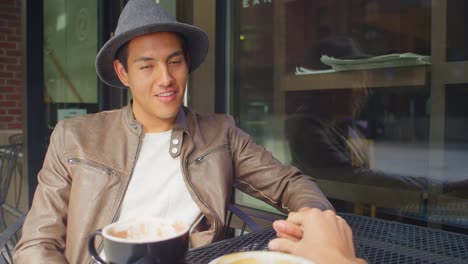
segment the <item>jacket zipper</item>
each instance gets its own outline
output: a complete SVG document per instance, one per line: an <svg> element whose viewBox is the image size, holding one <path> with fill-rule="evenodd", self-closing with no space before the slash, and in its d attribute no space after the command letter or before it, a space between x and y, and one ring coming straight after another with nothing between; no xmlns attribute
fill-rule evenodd
<svg viewBox="0 0 468 264"><path fill-rule="evenodd" d="M101 171L114 176L118 174L112 169L96 162L85 159L77 158L69 158L68 157L67 162L72 165L77 164L83 164L94 169ZM101 241L98 245L98 252L100 252L102 248L102 243ZM92 259L89 263L93 263Z"/></svg>
<svg viewBox="0 0 468 264"><path fill-rule="evenodd" d="M129 178L125 187L123 191L123 194L120 199L118 208L111 221L111 223L115 222L120 212L123 199L127 190L133 174L138 157L141 145L141 135L140 135L136 153L135 157L135 161L133 162L132 169L130 173Z"/></svg>
<svg viewBox="0 0 468 264"><path fill-rule="evenodd" d="M135 160L133 163L132 168L130 172L129 178L125 187L123 191L123 194L120 199L118 207L116 212L111 220L111 223L114 223L116 221L117 217L118 216L121 209L122 202L124 197L130 181L132 177L135 167L136 161L138 157L141 145L141 132L140 134L138 144L135 156ZM97 250L99 253L102 249L103 245L102 240L101 240L98 245ZM91 259L90 264L94 263L93 262Z"/></svg>
<svg viewBox="0 0 468 264"><path fill-rule="evenodd" d="M214 220L214 233L216 236L219 223L219 221L213 209L209 207L207 203L204 201L199 193L194 187L192 182L190 181L189 176L188 169L188 165L194 162L201 163L205 157L220 149L224 148L228 148L229 150L229 146L230 145L226 144L217 147L211 150L189 163L187 159L184 160L184 166L183 171L185 175L185 177L191 188L197 196L199 200L205 207L209 209L209 210L213 216ZM213 243L214 237L213 235L212 241L211 239L210 244Z"/></svg>
<svg viewBox="0 0 468 264"><path fill-rule="evenodd" d="M229 145L228 144L224 144L224 145L219 146L209 151L197 158L193 161L187 164L189 165L194 162L200 164L202 161L203 163L204 158L217 151L224 148L229 149L230 149Z"/></svg>
<svg viewBox="0 0 468 264"><path fill-rule="evenodd" d="M113 169L98 163L90 160L78 158L68 158L67 161L70 164L83 164L94 169L104 172L111 175L117 175L117 173Z"/></svg>

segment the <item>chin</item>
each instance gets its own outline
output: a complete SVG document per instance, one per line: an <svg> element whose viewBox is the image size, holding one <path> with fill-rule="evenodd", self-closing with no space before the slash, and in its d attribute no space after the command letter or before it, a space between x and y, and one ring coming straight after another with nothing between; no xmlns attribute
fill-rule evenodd
<svg viewBox="0 0 468 264"><path fill-rule="evenodd" d="M178 106L172 105L170 106L166 105L164 106L160 106L152 109L152 112L154 116L160 119L168 119L175 118L181 108L181 105L176 105Z"/></svg>
<svg viewBox="0 0 468 264"><path fill-rule="evenodd" d="M174 112L172 112L168 113L170 112L156 114L156 117L157 115L159 119L171 119L176 118L178 111Z"/></svg>

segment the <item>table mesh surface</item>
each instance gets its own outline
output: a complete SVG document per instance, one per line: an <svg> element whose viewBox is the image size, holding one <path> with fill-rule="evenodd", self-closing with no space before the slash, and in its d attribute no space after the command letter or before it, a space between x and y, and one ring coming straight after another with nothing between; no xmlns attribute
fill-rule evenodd
<svg viewBox="0 0 468 264"><path fill-rule="evenodd" d="M354 239L356 246L356 251L357 255L366 259L371 263L468 263L468 236L459 234L394 222L353 215L342 214L353 229Z"/></svg>
<svg viewBox="0 0 468 264"><path fill-rule="evenodd" d="M241 236L235 237L230 239L217 242L205 247L189 251L187 258L187 263L196 263L205 264L217 257L230 253L234 252L267 250L267 245L269 241L276 237L275 231L271 228L267 228L256 232L254 232Z"/></svg>
<svg viewBox="0 0 468 264"><path fill-rule="evenodd" d="M347 220L353 230L357 256L365 259L370 263L387 263L391 264L410 263L447 263L452 264L459 263L468 264L468 236L464 235L394 222L349 214L342 214L340 215ZM187 259L187 263L198 263L202 264L207 263L217 257L234 252L258 250L267 250L267 245L269 241L275 237L274 229L268 228L256 232L211 244L208 246L189 251Z"/></svg>

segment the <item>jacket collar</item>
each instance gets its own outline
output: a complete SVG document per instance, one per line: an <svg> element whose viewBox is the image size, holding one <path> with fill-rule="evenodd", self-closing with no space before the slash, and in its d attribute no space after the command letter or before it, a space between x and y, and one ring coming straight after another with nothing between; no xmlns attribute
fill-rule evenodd
<svg viewBox="0 0 468 264"><path fill-rule="evenodd" d="M123 107L123 116L125 124L127 125L130 130L131 131L137 135L140 136L142 131L143 131L143 127L142 124L137 121L134 117L132 110L131 104L130 102L127 106Z"/></svg>
<svg viewBox="0 0 468 264"><path fill-rule="evenodd" d="M183 132L186 131L187 125L187 121L185 111L185 107L181 107L178 113L176 120L172 129L171 141L170 143L169 154L174 158L180 155L181 150L183 141Z"/></svg>
<svg viewBox="0 0 468 264"><path fill-rule="evenodd" d="M172 131L169 147L169 154L174 158L180 155L182 145L183 141L183 132L185 132L187 128L186 107L181 107L177 115L176 120L173 126ZM137 135L140 136L143 130L143 125L135 119L132 110L131 103L123 108L125 122L131 131Z"/></svg>

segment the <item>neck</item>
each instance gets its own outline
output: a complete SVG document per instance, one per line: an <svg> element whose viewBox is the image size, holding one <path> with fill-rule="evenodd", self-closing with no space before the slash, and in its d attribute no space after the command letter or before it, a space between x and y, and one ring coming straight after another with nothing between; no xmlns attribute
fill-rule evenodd
<svg viewBox="0 0 468 264"><path fill-rule="evenodd" d="M143 123L143 132L146 133L159 133L168 131L172 129L173 125L173 123L169 124L164 123L160 124L149 124L146 122L147 123Z"/></svg>
<svg viewBox="0 0 468 264"><path fill-rule="evenodd" d="M137 121L143 125L143 133L158 133L167 131L171 130L176 122L177 116L171 116L166 118L158 116L148 113L132 104L132 112L134 117Z"/></svg>
<svg viewBox="0 0 468 264"><path fill-rule="evenodd" d="M140 115L134 111L133 110L134 117L137 121L143 125L143 132L146 133L156 133L163 132L171 130L176 121L176 117L166 118L152 118L145 115Z"/></svg>

